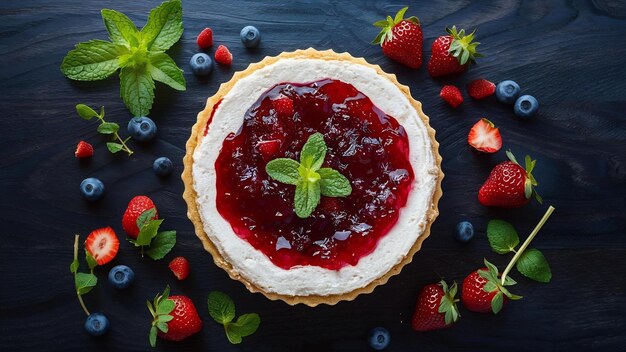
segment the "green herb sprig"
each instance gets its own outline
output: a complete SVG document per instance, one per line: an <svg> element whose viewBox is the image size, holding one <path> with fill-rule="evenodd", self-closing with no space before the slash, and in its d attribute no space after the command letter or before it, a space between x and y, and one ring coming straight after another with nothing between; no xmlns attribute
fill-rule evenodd
<svg viewBox="0 0 626 352"><path fill-rule="evenodd" d="M165 219L153 219L157 211L153 208L145 211L138 217L136 223L140 231L136 239L128 239L128 241L132 243L137 247L141 247L142 257L144 254L144 247L149 247L145 253L154 260L159 260L166 256L176 244L176 231L171 230L159 232L159 227Z"/></svg>
<svg viewBox="0 0 626 352"><path fill-rule="evenodd" d="M296 215L301 218L306 218L310 216L320 202L321 195L331 197L341 197L350 196L352 189L349 180L343 175L334 169L322 167L327 151L327 147L321 133L314 133L309 137L300 154L300 162L287 158L278 158L267 163L266 168L268 175L279 182L296 186L294 205Z"/></svg>
<svg viewBox="0 0 626 352"><path fill-rule="evenodd" d="M516 253L502 274L502 284L513 266L523 275L533 280L546 283L550 281L552 277L551 269L545 257L541 251L533 248L526 249L555 209L551 205L540 221L522 245L516 250L520 241L517 232L511 224L502 220L492 220L488 223L487 232L487 236L491 247L493 251L499 254L507 254L512 252Z"/></svg>
<svg viewBox="0 0 626 352"><path fill-rule="evenodd" d="M258 328L261 321L259 315L255 313L244 314L240 316L233 322L236 314L235 305L231 298L224 293L217 291L211 291L208 296L208 309L211 316L215 321L223 325L228 339L233 344L238 344L242 342L242 338L253 334Z"/></svg>
<svg viewBox="0 0 626 352"><path fill-rule="evenodd" d="M89 252L85 250L85 255L88 266L91 272L89 273L78 272L79 266L78 255L79 235L76 233L74 243L73 260L70 266L70 272L74 275L75 289L80 304L87 316L91 315L82 298L83 295L91 291L96 286L98 281L96 276L94 275L93 271L97 264L96 260L91 256Z"/></svg>
<svg viewBox="0 0 626 352"><path fill-rule="evenodd" d="M165 51L177 42L183 33L181 0L169 0L150 11L146 25L139 31L130 19L122 13L104 8L101 13L110 41L96 40L80 43L65 56L60 68L64 75L71 79L81 81L91 81L100 80L108 77L120 69L120 94L126 106L134 116L145 116L149 114L154 100L155 81L163 83L176 90L184 91L186 83L182 71Z"/></svg>
<svg viewBox="0 0 626 352"><path fill-rule="evenodd" d="M107 149L114 154L122 150L126 151L130 157L133 153L126 143L132 138L130 136L122 140L118 132L120 127L117 123L107 122L104 119L105 114L104 107L101 107L100 114L85 104L76 104L76 111L80 117L86 120L90 120L94 117L100 119L100 124L97 129L98 133L105 135L111 135L115 142L107 142Z"/></svg>

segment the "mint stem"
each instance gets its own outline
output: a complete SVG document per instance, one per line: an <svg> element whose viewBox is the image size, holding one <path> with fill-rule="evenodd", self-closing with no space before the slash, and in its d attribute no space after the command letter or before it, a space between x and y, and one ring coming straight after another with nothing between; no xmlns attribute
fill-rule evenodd
<svg viewBox="0 0 626 352"><path fill-rule="evenodd" d="M553 206L549 206L545 214L525 241L521 246L507 266L502 274L501 279L501 284L504 285L505 280L508 274L518 260L527 248L531 242L548 219L551 215L555 209Z"/></svg>
<svg viewBox="0 0 626 352"><path fill-rule="evenodd" d="M127 146L125 142L131 137L129 137L125 140L124 140L119 136L118 132L115 132L114 135L115 137L120 143L123 147L123 151L124 149L128 154L130 157L133 153L133 151ZM101 124L103 124L107 122L104 120L104 111L102 111L102 114L98 115L99 120L100 118Z"/></svg>
<svg viewBox="0 0 626 352"><path fill-rule="evenodd" d="M74 255L73 259L78 261L78 251L79 235L77 234L75 235L74 250ZM90 313L86 307L86 306L78 290L76 290L79 302L82 308L88 317ZM74 278L76 283L76 273L74 273Z"/></svg>

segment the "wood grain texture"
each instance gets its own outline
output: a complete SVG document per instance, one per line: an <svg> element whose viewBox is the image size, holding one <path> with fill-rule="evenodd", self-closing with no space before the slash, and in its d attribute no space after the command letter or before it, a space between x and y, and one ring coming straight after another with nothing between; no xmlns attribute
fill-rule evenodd
<svg viewBox="0 0 626 352"><path fill-rule="evenodd" d="M430 57L430 45L448 24L477 29L485 59L463 76L435 81L424 70L409 70L384 58L379 47L368 45L377 32L371 23L401 8L406 3L315 1L228 2L184 0L185 34L169 53L184 70L189 89L180 93L158 84L152 117L159 126L158 139L147 145L132 144L137 152L131 157L109 155L93 124L78 119L72 107L79 102L94 106L105 105L111 119L123 125L131 118L119 97L118 77L99 82L79 83L66 80L58 69L63 56L78 42L107 36L98 11L104 6L124 12L141 27L157 1L59 1L7 0L0 2L0 220L1 226L0 265L0 351L146 351L149 315L143 302L169 283L176 293L185 293L195 301L205 325L201 333L179 344L160 342L156 350L273 351L366 351L366 334L373 326L385 326L393 333L389 351L486 350L526 351L623 350L626 345L626 235L626 101L625 58L626 4L618 1L436 1L410 2L410 13L421 18L425 36L424 57ZM445 175L439 217L421 251L403 272L369 295L331 307L292 307L251 293L216 267L193 233L181 195L184 186L176 175L160 180L151 171L152 160L164 154L176 162L175 174L181 173L185 142L203 104L231 74L264 57L311 46L349 52L394 73L421 102L437 133ZM547 207L533 204L515 211L487 209L478 204L475 194L492 166L504 159L504 151L490 157L472 152L465 142L468 128L480 117L487 116L501 128L505 145L519 156L527 153L538 159L539 193L558 209L532 245L545 252L555 276L549 285L531 282L514 274L519 283L515 291L525 298L509 305L497 317L462 311L461 321L452 329L423 334L410 330L410 318L418 288L443 276L460 281L486 257L502 267L508 259L490 252L484 231L488 220L495 217L510 221L526 236ZM120 219L129 198L144 193L155 200L167 228L179 230L179 241L170 257L183 254L191 261L192 273L187 282L175 282L166 263L143 259L125 242L113 264L126 263L138 273L132 289L121 294L106 283L106 268L97 269L102 284L84 298L90 309L107 313L113 328L105 338L93 339L83 332L84 317L74 295L69 267L74 232L84 235L96 227L111 225L122 235ZM539 115L531 121L516 120L509 106L498 104L493 97L479 103L470 99L453 112L437 97L442 84L453 83L461 87L478 76L495 81L513 79L542 103ZM232 295L240 313L256 311L262 316L261 329L239 346L231 346L206 311L206 293L217 288ZM215 43L228 45L235 58L232 68L217 67L207 80L197 80L186 63L196 50L195 35L205 26L213 27ZM105 198L94 206L81 201L78 188L81 179L97 175L108 186ZM455 224L464 218L473 221L479 233L471 244L461 246L451 238ZM260 49L246 50L239 41L239 30L248 23L257 26L263 35ZM78 163L72 155L76 144L81 138L94 144L97 154L90 163Z"/></svg>

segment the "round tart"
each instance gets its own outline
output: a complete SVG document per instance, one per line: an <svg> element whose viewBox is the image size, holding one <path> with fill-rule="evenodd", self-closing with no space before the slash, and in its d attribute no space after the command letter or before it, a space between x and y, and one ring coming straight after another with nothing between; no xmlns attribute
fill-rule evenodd
<svg viewBox="0 0 626 352"><path fill-rule="evenodd" d="M280 299L290 304L302 303L307 305L332 304L370 292L401 270L419 249L437 215L443 175L437 141L419 102L411 97L408 87L401 85L394 75L383 72L380 67L345 53L307 49L269 57L237 73L208 100L205 108L199 115L186 146L183 177L188 214L205 249L211 253L216 264L253 292L260 292L271 299ZM350 182L351 194L342 196L325 196L323 187L319 204L304 218L294 210L295 185L279 182L266 172L267 163L280 157L298 161L305 142L315 134L321 134L327 150L321 167L336 170Z"/></svg>

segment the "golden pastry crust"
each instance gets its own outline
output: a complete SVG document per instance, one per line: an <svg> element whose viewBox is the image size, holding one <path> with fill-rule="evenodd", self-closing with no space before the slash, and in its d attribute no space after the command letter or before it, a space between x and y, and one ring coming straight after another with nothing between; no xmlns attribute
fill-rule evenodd
<svg viewBox="0 0 626 352"><path fill-rule="evenodd" d="M437 206L442 194L441 183L444 175L441 169L441 157L438 151L439 145L435 138L435 130L430 127L428 118L422 111L420 102L412 98L409 88L399 83L395 75L386 73L377 65L370 64L362 58L356 58L347 53L337 53L332 50L320 51L310 48L305 50L298 50L294 52L285 52L275 57L266 57L260 62L251 64L244 71L236 72L230 81L222 84L217 92L212 97L208 98L205 109L198 114L196 123L192 128L192 133L186 144L186 154L184 158L184 169L182 177L185 187L183 195L188 207L188 216L194 225L196 235L202 242L204 247L212 256L216 265L226 271L232 279L242 282L249 291L261 293L271 300L281 300L291 305L304 304L312 307L322 304L333 305L341 301L347 301L354 300L358 295L371 293L375 287L385 284L391 277L398 274L404 266L410 263L415 253L420 250L422 242L429 236L431 225L439 214ZM380 75L385 77L395 84L405 95L424 123L428 131L431 140L432 150L438 170L438 174L432 200L432 204L426 216L426 223L425 228L403 260L397 264L384 275L372 281L366 286L347 293L323 296L319 295L296 296L284 295L265 291L234 270L231 264L227 262L205 232L196 201L197 194L195 190L192 172L193 158L194 151L204 136L204 130L211 116L214 105L227 95L238 80L251 74L257 70L286 58L294 58L348 61L373 68Z"/></svg>

